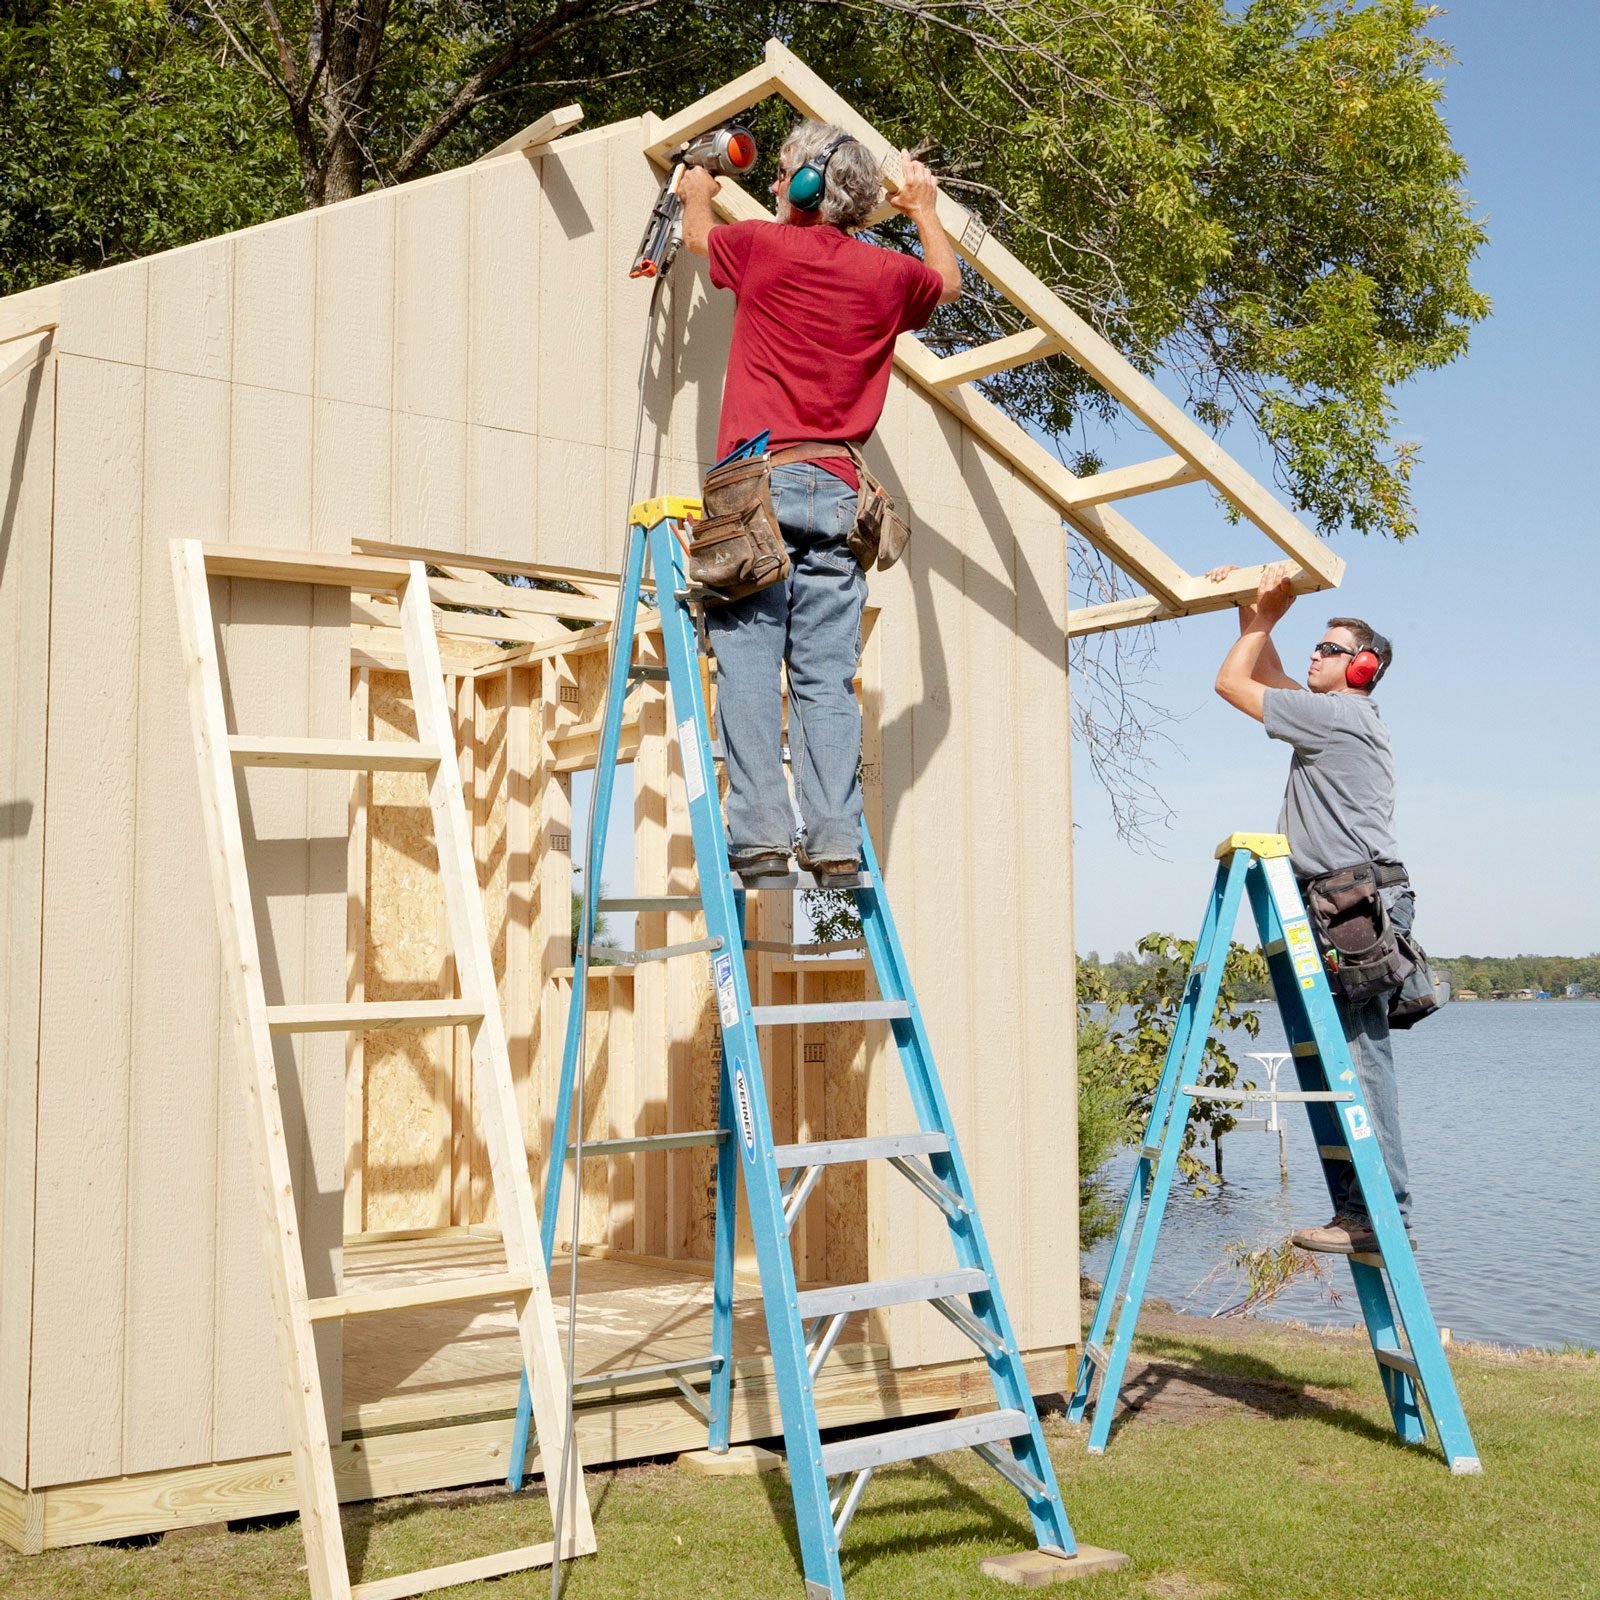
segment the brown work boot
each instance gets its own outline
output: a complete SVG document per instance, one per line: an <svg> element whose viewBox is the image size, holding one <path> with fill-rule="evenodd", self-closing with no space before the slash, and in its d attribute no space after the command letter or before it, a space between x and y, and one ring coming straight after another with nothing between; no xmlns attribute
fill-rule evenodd
<svg viewBox="0 0 1600 1600"><path fill-rule="evenodd" d="M1298 1248L1309 1251L1346 1254L1371 1253L1378 1251L1377 1237L1368 1219L1340 1212L1327 1225L1299 1229L1291 1235L1291 1242Z"/></svg>
<svg viewBox="0 0 1600 1600"><path fill-rule="evenodd" d="M786 852L761 852L737 857L730 862L731 868L748 887L763 880L787 875L790 869L790 855Z"/></svg>
<svg viewBox="0 0 1600 1600"><path fill-rule="evenodd" d="M802 870L811 873L820 888L852 886L860 876L861 868L859 859L836 859L814 860L808 855L803 846L797 846L795 853L797 863Z"/></svg>

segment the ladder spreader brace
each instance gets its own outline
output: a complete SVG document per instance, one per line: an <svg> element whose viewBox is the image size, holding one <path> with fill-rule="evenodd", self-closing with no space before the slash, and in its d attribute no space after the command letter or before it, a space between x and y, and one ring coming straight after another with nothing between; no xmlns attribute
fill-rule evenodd
<svg viewBox="0 0 1600 1600"><path fill-rule="evenodd" d="M636 960L710 954L721 1027L719 1126L714 1130L582 1143L584 1159L707 1144L716 1148L712 1350L697 1361L603 1375L606 1384L666 1371L688 1393L687 1371L710 1374L703 1406L712 1451L728 1449L732 1371L735 1181L744 1175L808 1595L843 1600L839 1544L877 1468L964 1447L973 1449L1024 1495L1039 1548L1068 1563L1077 1551L997 1280L869 835L863 832L863 870L850 886L882 1000L814 1005L753 1006L744 959L746 890L730 869L699 657L702 644L684 571L681 530L700 510L698 501L665 497L633 506L616 639L633 639L647 558L655 575L672 711L691 823L700 889L693 895L600 901L599 909L704 911L706 939L632 954ZM990 1412L825 1444L820 1439L813 1384L850 1317L871 1309L928 1302L970 1338L988 1365L997 1404ZM920 1127L914 1133L780 1145L773 1143L758 1028L837 1020L886 1020L890 1026ZM944 1273L799 1291L788 1240L796 1220L828 1166L887 1160L944 1212L956 1262ZM578 1040L587 970L579 942L552 1133L541 1239L546 1265L552 1259L579 1067ZM614 652L596 767L595 828L587 859L602 862L628 682L641 676L624 644ZM529 1445L530 1414L525 1380L510 1457L509 1483L520 1487ZM815 886L808 874L788 874L759 885L785 890Z"/></svg>
<svg viewBox="0 0 1600 1600"><path fill-rule="evenodd" d="M173 570L206 837L209 849L224 969L230 972L235 1052L246 1095L307 1565L312 1600L388 1600L552 1564L553 1541L352 1586L342 1538L338 1497L314 1329L319 1322L438 1304L511 1299L526 1373L533 1374L532 1404L552 1461L563 1443L565 1375L514 1090L423 564L378 558L325 556L202 544L173 541ZM274 1035L419 1026L464 1026L470 1034L474 1079L507 1264L502 1272L310 1297L274 1057ZM248 765L323 771L406 770L426 773L448 927L461 991L458 999L363 1003L268 1004L234 770ZM209 588L213 577L285 582L397 595L417 734L416 742L249 736L230 731ZM595 1538L581 1472L576 1472L562 1511L561 1558L593 1553Z"/></svg>
<svg viewBox="0 0 1600 1600"><path fill-rule="evenodd" d="M1198 1079L1240 902L1248 896L1301 1088L1274 1098L1305 1103L1321 1158L1354 1163L1380 1249L1350 1256L1350 1267L1397 1434L1408 1444L1426 1440L1422 1404L1432 1415L1444 1455L1456 1474L1478 1473L1481 1465L1421 1280L1291 864L1287 840L1278 835L1237 833L1215 851L1219 864L1147 1125L1068 1409L1069 1421L1082 1419L1099 1378L1087 1448L1095 1455L1105 1450L1161 1224L1194 1100L1237 1102L1266 1098L1257 1091L1202 1086Z"/></svg>

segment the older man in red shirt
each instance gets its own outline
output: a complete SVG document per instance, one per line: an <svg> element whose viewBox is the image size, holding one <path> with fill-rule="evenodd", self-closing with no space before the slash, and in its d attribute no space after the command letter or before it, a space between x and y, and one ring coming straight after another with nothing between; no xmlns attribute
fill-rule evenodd
<svg viewBox="0 0 1600 1600"><path fill-rule="evenodd" d="M802 825L799 859L822 883L856 874L861 841L860 716L853 690L867 580L846 541L856 518L858 478L845 445L865 445L882 413L897 335L924 326L936 307L961 295L960 264L936 214L936 182L926 167L902 152L902 179L889 202L917 225L922 259L853 239L884 197L880 175L866 147L837 127L807 121L794 130L779 155L777 220L715 225L711 202L719 182L704 169L689 169L680 181L686 249L709 259L712 284L735 293L736 307L717 443L719 457L768 430L773 500L793 566L788 580L711 611L707 621L718 663L718 718L730 782L727 812L731 864L748 879L786 871L795 830L782 764L781 668L787 665L790 691L790 744ZM804 207L819 176L820 203Z"/></svg>

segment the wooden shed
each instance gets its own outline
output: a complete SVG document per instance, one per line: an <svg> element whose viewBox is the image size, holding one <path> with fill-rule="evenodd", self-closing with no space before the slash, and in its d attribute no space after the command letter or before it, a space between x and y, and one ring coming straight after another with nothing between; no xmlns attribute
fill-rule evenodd
<svg viewBox="0 0 1600 1600"><path fill-rule="evenodd" d="M427 559L530 1156L540 1178L570 986L571 774L593 760L606 629L623 531L647 288L626 273L667 149L772 94L857 132L893 168L888 143L780 45L747 77L677 114L567 134L558 115L474 166L0 301L0 440L8 475L0 531L0 942L0 1539L27 1551L293 1507L282 1400L209 885L168 563L172 538L323 551L400 551ZM1337 582L1340 561L951 201L943 201L963 256L1016 306L1020 329L991 345L942 355L907 335L870 456L917 524L908 560L873 580L861 673L868 811L1014 1319L1041 1393L1064 1386L1078 1337L1068 634L1229 605L1256 577L1202 586L1110 507L1128 496L1204 480L1302 564L1305 589ZM281 1058L312 1292L470 1267L497 1249L465 1062L451 1030L303 1039ZM256 771L240 778L274 999L423 998L452 993L420 777ZM352 1498L494 1479L503 1472L518 1373L510 1313L443 1307L332 1329L321 1355L335 1390L340 1491ZM708 1156L690 1150L597 1166L584 1180L578 1373L663 1360L707 1347ZM407 738L410 710L382 600L237 581L214 584L237 727L274 733ZM704 969L595 972L588 1131L624 1135L705 1127L715 1120L714 1013ZM692 493L713 444L732 303L683 258L646 378L642 493ZM976 382L1006 366L1065 352L1122 399L1173 454L1080 480L980 395ZM768 1070L779 1139L847 1136L907 1125L874 1029L852 1023L774 1040ZM938 1319L901 1307L867 1329L818 1389L823 1424L957 1406L975 1369L968 1345ZM799 1277L818 1284L929 1269L944 1228L907 1185L832 1173L797 1237ZM663 686L643 684L628 721L639 895L681 888L692 866ZM578 1433L589 1464L700 1445L704 1427L673 1390L644 1384L584 1393ZM778 1432L757 1298L740 1299L735 1439ZM859 961L757 957L758 998L859 998ZM1143 594L1068 617L1067 529L1130 572ZM660 917L641 918L641 944L680 936ZM754 199L725 183L728 215L761 214Z"/></svg>

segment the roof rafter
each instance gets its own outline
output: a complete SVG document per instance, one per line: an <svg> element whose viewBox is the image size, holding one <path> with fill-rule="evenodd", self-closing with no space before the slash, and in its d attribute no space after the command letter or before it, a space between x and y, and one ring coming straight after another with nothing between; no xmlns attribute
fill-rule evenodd
<svg viewBox="0 0 1600 1600"><path fill-rule="evenodd" d="M1198 481L1206 482L1299 566L1293 587L1301 593L1337 586L1346 563L1109 342L1065 304L971 213L941 190L938 216L962 258L1027 318L1029 325L990 344L941 359L912 333L900 336L894 356L902 371L1041 489L1085 540L1146 589L1147 595L1071 611L1067 632L1081 634L1231 607L1254 592L1261 567L1242 568L1218 584L1189 573L1113 508L1109 502ZM1173 456L1081 478L971 386L983 377L1055 354L1066 354L1174 452ZM804 115L845 128L873 154L890 190L899 186L899 153L886 138L785 46L769 39L762 64L666 119L645 115L646 150L659 165L681 144L773 94L779 94ZM727 179L715 200L720 213L734 220L772 215L760 202Z"/></svg>

